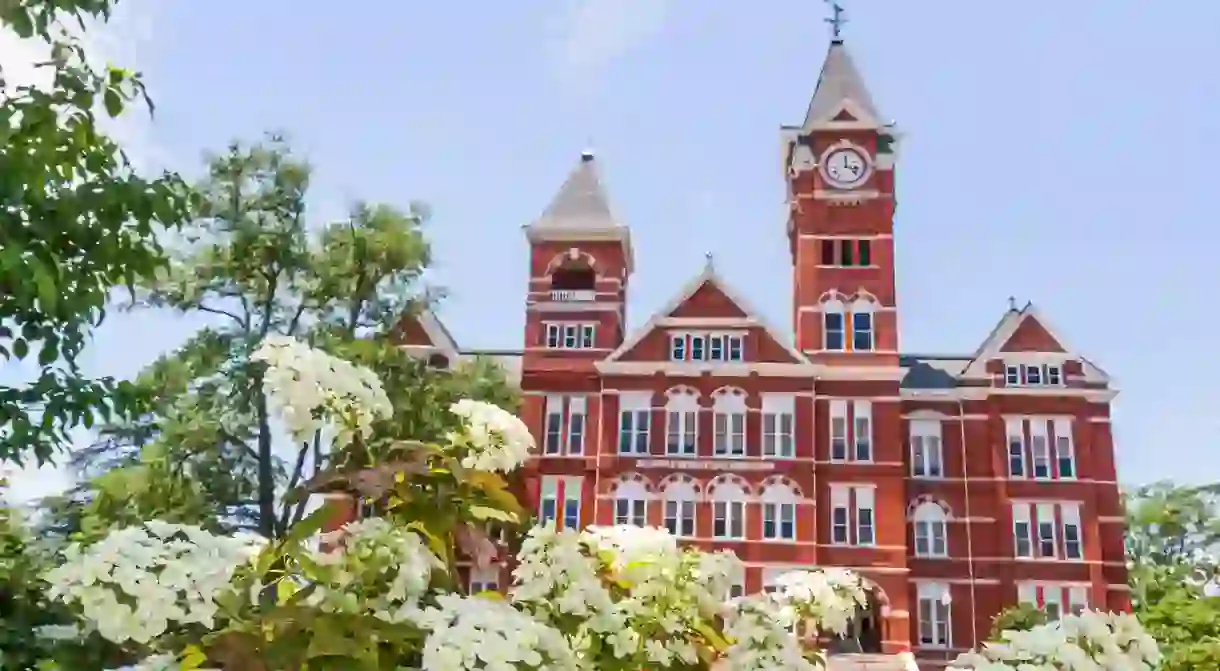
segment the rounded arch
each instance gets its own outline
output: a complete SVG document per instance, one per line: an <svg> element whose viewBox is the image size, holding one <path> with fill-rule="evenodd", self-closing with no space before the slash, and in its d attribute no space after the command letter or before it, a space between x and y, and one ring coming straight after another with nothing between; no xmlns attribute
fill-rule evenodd
<svg viewBox="0 0 1220 671"><path fill-rule="evenodd" d="M746 412L747 408L747 395L745 391L737 387L730 386L726 386L718 389L712 393L713 406L715 410L723 412Z"/></svg>
<svg viewBox="0 0 1220 671"><path fill-rule="evenodd" d="M781 475L777 475L766 478L760 485L760 501L767 503L798 503L804 500L803 492L799 485L791 479Z"/></svg>
<svg viewBox="0 0 1220 671"><path fill-rule="evenodd" d="M733 474L723 474L715 478L708 484L707 495L713 501L745 501L751 499L753 495L753 489L749 483L741 477Z"/></svg>
<svg viewBox="0 0 1220 671"><path fill-rule="evenodd" d="M665 392L666 400L666 408L676 410L698 410L700 396L699 392L693 388L685 385L678 385L669 389Z"/></svg>
<svg viewBox="0 0 1220 671"><path fill-rule="evenodd" d="M654 491L651 481L638 473L623 473L612 483L610 493L613 498L636 499L649 499Z"/></svg>
<svg viewBox="0 0 1220 671"><path fill-rule="evenodd" d="M596 272L598 268L596 258L589 253L574 247L564 252L557 254L548 262L545 274L549 276L561 269L587 269Z"/></svg>
<svg viewBox="0 0 1220 671"><path fill-rule="evenodd" d="M660 484L659 491L664 499L677 501L697 501L701 499L702 487L698 481L686 474L672 474L664 479Z"/></svg>
<svg viewBox="0 0 1220 671"><path fill-rule="evenodd" d="M819 298L819 302L823 312L845 312L847 304L846 298L838 290L832 289L823 293Z"/></svg>
<svg viewBox="0 0 1220 671"><path fill-rule="evenodd" d="M946 521L952 518L951 508L944 502L930 495L921 495L912 500L908 505L907 510L908 520L929 521Z"/></svg>
<svg viewBox="0 0 1220 671"><path fill-rule="evenodd" d="M864 289L860 289L855 294L849 306L850 311L854 314L869 313L873 313L878 305L877 297Z"/></svg>

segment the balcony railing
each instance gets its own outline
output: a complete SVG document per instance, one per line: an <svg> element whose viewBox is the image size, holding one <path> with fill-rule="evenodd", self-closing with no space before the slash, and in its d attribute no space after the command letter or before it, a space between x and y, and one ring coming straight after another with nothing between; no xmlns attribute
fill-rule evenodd
<svg viewBox="0 0 1220 671"><path fill-rule="evenodd" d="M587 302L594 301L596 292L590 289L580 290L567 289L565 290L551 290L550 295L551 301L556 302Z"/></svg>

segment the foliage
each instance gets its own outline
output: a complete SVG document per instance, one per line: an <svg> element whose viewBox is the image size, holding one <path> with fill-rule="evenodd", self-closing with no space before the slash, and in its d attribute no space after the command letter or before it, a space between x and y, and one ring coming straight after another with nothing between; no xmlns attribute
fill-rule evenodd
<svg viewBox="0 0 1220 671"><path fill-rule="evenodd" d="M1216 594L1218 565L1214 554L1220 537L1220 500L1217 486L1183 487L1162 481L1139 489L1127 495L1128 530L1126 544L1133 609L1153 636L1161 643L1165 656L1163 671L1189 671L1206 668L1220 668L1220 598Z"/></svg>
<svg viewBox="0 0 1220 671"><path fill-rule="evenodd" d="M526 533L508 597L457 594L455 560L463 552L478 565L493 559L469 541L490 524L520 525L525 512L508 490L508 475L528 459L534 446L528 429L513 414L490 404L461 399L449 409L458 422L436 442L421 442L378 433L377 427L394 428L384 390L375 376L287 338L272 336L251 356L260 366L262 390L287 426L337 439L332 448L343 455L325 476L379 506L380 516L348 524L322 548L315 543L328 511L310 514L277 539L218 536L198 527L154 521L137 522L94 543L69 547L61 564L46 575L52 597L82 615L84 642L110 641L152 669L152 663L237 670L340 669L586 669L633 670L641 668L765 670L780 668L814 670L821 653L801 647L794 629L813 641L822 633L842 633L866 596L860 578L844 570L798 571L782 577L775 592L724 601L742 566L732 554L682 549L665 530L625 526L574 531L536 525Z"/></svg>
<svg viewBox="0 0 1220 671"><path fill-rule="evenodd" d="M97 442L74 461L90 479L117 466L136 468L140 453L152 445L190 491L174 492L180 500L202 499L213 507L205 513L226 529L254 529L270 537L279 537L306 513L303 502L282 496L318 474L330 463L320 437L297 437L285 450L272 444L277 434L261 391L261 367L250 358L255 347L270 335L298 337L374 370L385 382L397 413L376 425L378 435L437 440L457 424L443 409L462 396L509 404L516 401L500 369L487 361L464 362L450 371L433 370L395 344L398 321L431 300L420 281L431 254L421 229L427 212L416 204L404 212L385 205L357 204L347 219L311 229L304 208L310 172L281 137L271 136L251 146L236 143L210 161L208 176L195 186L201 197L193 222L184 229L185 244L175 249L172 270L143 285L139 305L206 314L214 321L178 351L159 359L136 379L136 387L158 401L138 419L105 425ZM99 528L128 522L105 513L130 505L151 514L161 493L102 486L94 481L88 497L111 501L97 507Z"/></svg>
<svg viewBox="0 0 1220 671"><path fill-rule="evenodd" d="M954 663L954 667L979 671L1146 671L1159 668L1161 656L1156 640L1145 632L1137 618L1127 613L1103 613L1087 610L1077 614L1066 615L1059 620L1036 626L1026 631L1004 631L1000 638L979 650L963 654Z"/></svg>
<svg viewBox="0 0 1220 671"><path fill-rule="evenodd" d="M0 387L0 460L46 462L67 442L69 429L135 411L141 401L129 386L109 378L87 379L76 364L92 327L100 323L111 288L152 275L165 261L156 235L181 223L185 216L188 192L175 174L146 180L135 173L118 147L99 130L99 114L116 117L132 104L148 101L138 75L111 65L100 71L89 67L81 43L54 20L56 11L80 17L106 18L111 0L16 0L0 3L0 22L17 36L52 41L51 58L40 68L51 75L50 87L18 86L0 100L0 241L0 362L36 356L39 374L30 384Z"/></svg>
<svg viewBox="0 0 1220 671"><path fill-rule="evenodd" d="M1047 612L1043 609L1029 603L1021 603L1005 609L999 613L993 618L991 630L988 636L988 640L999 640L1005 631L1028 631L1048 623L1049 619Z"/></svg>

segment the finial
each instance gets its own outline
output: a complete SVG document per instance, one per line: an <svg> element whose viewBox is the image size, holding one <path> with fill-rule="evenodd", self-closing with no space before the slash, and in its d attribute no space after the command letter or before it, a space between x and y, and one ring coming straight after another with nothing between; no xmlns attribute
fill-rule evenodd
<svg viewBox="0 0 1220 671"><path fill-rule="evenodd" d="M841 42L841 32L842 26L848 22L844 15L845 13L844 7L836 0L823 0L831 6L832 16L823 20L830 25L832 30L832 40L836 42Z"/></svg>
<svg viewBox="0 0 1220 671"><path fill-rule="evenodd" d="M1009 309L1011 311L1017 311L1017 307L1016 298L1013 296L1008 297Z"/></svg>
<svg viewBox="0 0 1220 671"><path fill-rule="evenodd" d="M593 160L595 153L593 149L594 145L592 136L591 135L586 138L586 148L581 152L581 162L588 162Z"/></svg>
<svg viewBox="0 0 1220 671"><path fill-rule="evenodd" d="M714 271L714 266L713 253L709 251L705 253L705 271L709 273Z"/></svg>

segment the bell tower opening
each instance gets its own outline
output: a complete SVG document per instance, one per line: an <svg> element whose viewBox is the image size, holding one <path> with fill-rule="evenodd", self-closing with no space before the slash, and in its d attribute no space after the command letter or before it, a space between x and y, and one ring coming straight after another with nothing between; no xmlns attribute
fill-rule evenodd
<svg viewBox="0 0 1220 671"><path fill-rule="evenodd" d="M596 273L589 265L579 262L573 262L560 267L551 274L551 291L558 291L572 290L577 291L594 291L596 286Z"/></svg>

